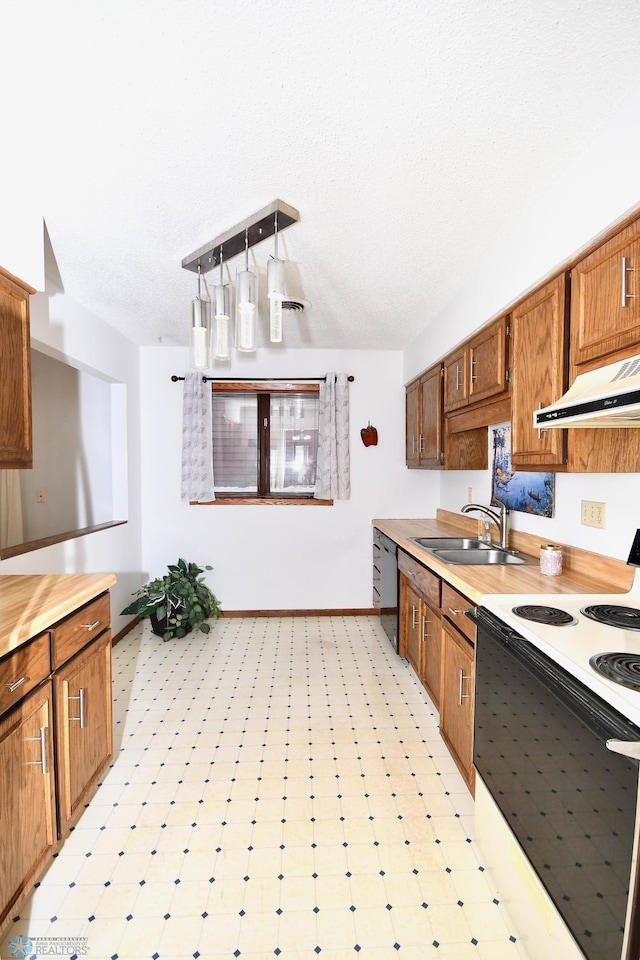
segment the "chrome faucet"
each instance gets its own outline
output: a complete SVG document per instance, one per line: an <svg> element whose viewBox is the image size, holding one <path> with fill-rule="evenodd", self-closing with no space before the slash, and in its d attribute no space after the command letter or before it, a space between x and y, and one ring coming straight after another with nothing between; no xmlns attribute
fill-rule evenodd
<svg viewBox="0 0 640 960"><path fill-rule="evenodd" d="M508 515L509 511L503 503L499 504L499 512L480 504L468 503L461 508L461 513L468 513L474 511L482 513L495 523L498 528L500 536L500 545L501 549L508 550L508 539L509 535L508 520Z"/></svg>

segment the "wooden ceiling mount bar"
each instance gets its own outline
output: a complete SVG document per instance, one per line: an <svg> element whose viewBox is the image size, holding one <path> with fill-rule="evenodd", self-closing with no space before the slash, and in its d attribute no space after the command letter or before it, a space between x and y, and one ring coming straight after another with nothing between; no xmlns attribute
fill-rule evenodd
<svg viewBox="0 0 640 960"><path fill-rule="evenodd" d="M248 236L248 246L251 247L275 234L275 215L277 211L277 225L278 233L300 219L299 211L281 200L276 200L255 214L203 246L182 260L182 267L197 274L199 270L203 275L220 263L220 253L221 247L225 263L245 250L245 237Z"/></svg>

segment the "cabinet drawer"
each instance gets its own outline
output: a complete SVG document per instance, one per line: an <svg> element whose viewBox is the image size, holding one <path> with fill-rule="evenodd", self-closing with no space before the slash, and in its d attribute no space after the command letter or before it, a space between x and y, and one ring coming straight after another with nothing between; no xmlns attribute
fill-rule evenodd
<svg viewBox="0 0 640 960"><path fill-rule="evenodd" d="M475 626L465 615L465 611L472 608L475 605L471 601L452 587L447 583L443 581L442 588L442 612L458 629L465 637L473 643L475 642Z"/></svg>
<svg viewBox="0 0 640 960"><path fill-rule="evenodd" d="M91 640L99 635L110 623L110 601L108 592L84 606L59 623L51 630L52 646L52 665L55 670L64 663Z"/></svg>
<svg viewBox="0 0 640 960"><path fill-rule="evenodd" d="M425 567L412 557L399 549L398 554L398 562L399 570L408 577L413 587L427 602L436 607L440 607L440 578Z"/></svg>
<svg viewBox="0 0 640 960"><path fill-rule="evenodd" d="M50 647L48 634L44 633L14 651L0 662L0 715L13 706L50 674Z"/></svg>

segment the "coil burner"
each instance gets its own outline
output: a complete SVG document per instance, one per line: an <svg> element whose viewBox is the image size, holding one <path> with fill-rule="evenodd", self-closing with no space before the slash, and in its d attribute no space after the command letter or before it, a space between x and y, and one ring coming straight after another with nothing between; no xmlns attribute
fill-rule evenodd
<svg viewBox="0 0 640 960"><path fill-rule="evenodd" d="M532 604L530 605L520 605L512 608L512 612L523 619L542 624L555 626L574 625L578 622L571 614L559 608L549 606Z"/></svg>
<svg viewBox="0 0 640 960"><path fill-rule="evenodd" d="M636 608L624 606L619 606L608 604L592 605L581 608L581 613L588 618L600 623L617 628L628 630L640 631L640 610Z"/></svg>
<svg viewBox="0 0 640 960"><path fill-rule="evenodd" d="M592 668L597 672L614 682L634 690L640 690L640 655L631 653L623 653L609 652L592 656L589 661Z"/></svg>

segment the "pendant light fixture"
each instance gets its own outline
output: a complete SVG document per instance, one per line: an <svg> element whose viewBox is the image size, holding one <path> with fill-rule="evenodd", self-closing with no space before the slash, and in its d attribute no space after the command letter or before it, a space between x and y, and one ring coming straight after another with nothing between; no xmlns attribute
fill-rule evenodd
<svg viewBox="0 0 640 960"><path fill-rule="evenodd" d="M205 297L200 296L200 286L193 310L192 331L192 357L198 369L211 363L231 360L231 346L242 353L255 353L257 348L258 302L258 278L255 270L249 270L248 249L274 236L274 256L269 256L266 266L269 309L269 338L271 343L281 343L283 339L283 311L304 310L308 302L299 297L292 299L287 289L286 262L278 257L279 232L300 220L299 211L280 200L276 200L235 226L229 229L182 260L182 267L191 271L205 274L220 265L220 283L212 287L210 296L205 282ZM232 343L231 287L223 282L223 246L226 263L245 252L245 267L237 272L235 295L235 344ZM200 328L210 331L209 337Z"/></svg>
<svg viewBox="0 0 640 960"><path fill-rule="evenodd" d="M206 369L209 365L210 316L210 302L202 296L202 279L200 268L198 274L198 284L197 295L192 302L191 356L191 366L196 369Z"/></svg>
<svg viewBox="0 0 640 960"><path fill-rule="evenodd" d="M267 262L267 292L270 304L270 342L279 344L282 340L282 306L284 298L284 269L285 265L283 260L278 259L278 214L276 209L274 216L274 257Z"/></svg>
<svg viewBox="0 0 640 960"><path fill-rule="evenodd" d="M245 269L238 272L236 290L236 346L239 351L246 352L256 352L257 324L257 276L249 269L248 260L248 229L245 234Z"/></svg>
<svg viewBox="0 0 640 960"><path fill-rule="evenodd" d="M214 315L213 338L213 359L220 361L230 361L231 339L231 306L230 286L224 284L223 269L223 251L221 246L220 251L220 283L213 286L213 311Z"/></svg>

